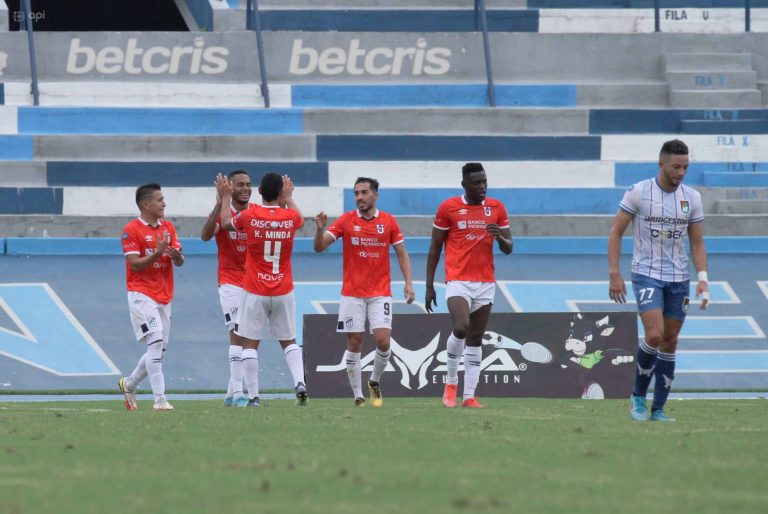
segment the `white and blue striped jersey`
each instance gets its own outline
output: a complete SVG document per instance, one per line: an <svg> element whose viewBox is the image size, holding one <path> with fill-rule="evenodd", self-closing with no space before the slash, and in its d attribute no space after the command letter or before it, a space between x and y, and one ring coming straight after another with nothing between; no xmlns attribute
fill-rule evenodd
<svg viewBox="0 0 768 514"><path fill-rule="evenodd" d="M689 280L689 259L686 248L688 225L704 221L702 200L700 193L682 183L675 191L669 192L665 191L660 187L656 177L636 183L626 191L618 207L633 216L634 244L632 266L632 272L667 282L677 282Z"/></svg>

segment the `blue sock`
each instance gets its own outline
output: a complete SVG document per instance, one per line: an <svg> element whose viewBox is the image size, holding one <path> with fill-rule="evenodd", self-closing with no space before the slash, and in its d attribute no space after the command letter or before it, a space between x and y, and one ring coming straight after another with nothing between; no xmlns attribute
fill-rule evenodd
<svg viewBox="0 0 768 514"><path fill-rule="evenodd" d="M645 397L654 371L658 350L649 346L645 341L641 341L638 348L636 360L636 364L635 383L633 393L636 396Z"/></svg>
<svg viewBox="0 0 768 514"><path fill-rule="evenodd" d="M669 394L674 377L675 363L675 354L659 352L657 359L655 371L655 381L652 407L652 411L663 410Z"/></svg>

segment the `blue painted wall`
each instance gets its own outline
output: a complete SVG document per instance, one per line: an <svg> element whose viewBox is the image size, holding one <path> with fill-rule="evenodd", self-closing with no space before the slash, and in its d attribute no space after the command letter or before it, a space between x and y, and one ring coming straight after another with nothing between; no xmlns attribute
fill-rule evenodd
<svg viewBox="0 0 768 514"><path fill-rule="evenodd" d="M63 200L62 188L16 188L0 187L0 214L62 214Z"/></svg>

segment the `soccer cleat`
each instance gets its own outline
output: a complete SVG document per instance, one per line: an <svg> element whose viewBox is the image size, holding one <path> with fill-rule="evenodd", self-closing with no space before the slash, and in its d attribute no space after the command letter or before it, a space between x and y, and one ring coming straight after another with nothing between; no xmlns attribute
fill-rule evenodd
<svg viewBox="0 0 768 514"><path fill-rule="evenodd" d="M361 397L357 397L359 398L355 398L354 403L355 407L365 407L366 403L365 399Z"/></svg>
<svg viewBox="0 0 768 514"><path fill-rule="evenodd" d="M260 405L259 397L255 397L247 401L247 402L244 407L259 407Z"/></svg>
<svg viewBox="0 0 768 514"><path fill-rule="evenodd" d="M236 399L233 400L233 407L241 408L247 406L249 402L248 398L244 396L241 396Z"/></svg>
<svg viewBox="0 0 768 514"><path fill-rule="evenodd" d="M234 405L234 400L233 396L226 396L224 402L224 406L227 407L233 407Z"/></svg>
<svg viewBox="0 0 768 514"><path fill-rule="evenodd" d="M457 388L457 384L446 384L444 389L444 393L442 399L443 405L447 408L454 408L456 405Z"/></svg>
<svg viewBox="0 0 768 514"><path fill-rule="evenodd" d="M308 395L306 387L303 382L299 382L299 384L295 387L296 399L296 406L307 406L308 400Z"/></svg>
<svg viewBox="0 0 768 514"><path fill-rule="evenodd" d="M168 401L164 396L158 398L154 400L153 410L158 411L164 411L173 410L174 408Z"/></svg>
<svg viewBox="0 0 768 514"><path fill-rule="evenodd" d="M464 400L461 405L464 408L485 408L485 405L480 403L475 397L471 397Z"/></svg>
<svg viewBox="0 0 768 514"><path fill-rule="evenodd" d="M368 383L368 388L372 407L381 407L383 404L383 399L381 391L381 385L377 382L373 382L369 380Z"/></svg>
<svg viewBox="0 0 768 514"><path fill-rule="evenodd" d="M120 390L124 395L124 405L128 411L133 411L137 410L137 406L135 394L135 390L133 391L129 390L126 383L127 379L124 377L118 380L118 385Z"/></svg>
<svg viewBox="0 0 768 514"><path fill-rule="evenodd" d="M665 414L663 410L656 410L651 412L650 421L669 422L675 422L675 419L669 417Z"/></svg>
<svg viewBox="0 0 768 514"><path fill-rule="evenodd" d="M630 398L631 400L631 417L636 421L648 421L648 413L646 405L646 398L632 394Z"/></svg>

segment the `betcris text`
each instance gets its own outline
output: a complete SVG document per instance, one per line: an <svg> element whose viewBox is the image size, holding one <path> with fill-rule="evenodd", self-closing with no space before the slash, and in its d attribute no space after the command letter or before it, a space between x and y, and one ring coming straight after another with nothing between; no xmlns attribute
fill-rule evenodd
<svg viewBox="0 0 768 514"><path fill-rule="evenodd" d="M214 46L206 47L204 38L196 37L192 45L171 47L161 46L141 47L137 38L129 38L124 47L112 46L96 48L81 43L81 38L73 38L70 43L66 71L72 74L86 74L94 71L103 74L113 74L124 73L137 75L142 74L156 75L161 74L200 74L213 75L225 72L228 66L227 58L229 51L226 47Z"/></svg>
<svg viewBox="0 0 768 514"><path fill-rule="evenodd" d="M414 46L362 48L359 39L352 39L347 48L331 47L320 50L304 45L304 39L294 39L290 61L289 74L302 76L316 73L329 76L346 73L350 75L396 76L403 75L443 75L450 70L451 49L443 47L428 48L427 39L419 38Z"/></svg>

